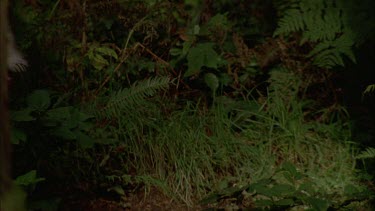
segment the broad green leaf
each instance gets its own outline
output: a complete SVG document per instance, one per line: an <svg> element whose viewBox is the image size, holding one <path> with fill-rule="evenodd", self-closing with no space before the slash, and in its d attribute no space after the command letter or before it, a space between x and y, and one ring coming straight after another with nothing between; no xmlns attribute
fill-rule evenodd
<svg viewBox="0 0 375 211"><path fill-rule="evenodd" d="M264 179L262 180L261 180L255 183L251 184L247 190L251 193L255 191L258 192L259 188L260 189L268 188L267 187L271 182L271 180L269 179Z"/></svg>
<svg viewBox="0 0 375 211"><path fill-rule="evenodd" d="M299 172L298 172L294 164L293 164L289 162L284 162L282 165L282 169L285 170L290 173L293 178L297 180L299 180L304 176Z"/></svg>
<svg viewBox="0 0 375 211"><path fill-rule="evenodd" d="M201 200L199 203L200 204L204 205L217 202L221 197L219 194L215 193L213 194L211 194Z"/></svg>
<svg viewBox="0 0 375 211"><path fill-rule="evenodd" d="M208 44L202 44L202 49L204 49L204 66L211 68L217 69L218 65L221 61L221 59L220 57L213 48L214 44L210 43L206 43Z"/></svg>
<svg viewBox="0 0 375 211"><path fill-rule="evenodd" d="M62 107L51 109L46 112L46 117L48 120L61 121L65 120L71 116L71 111L73 108L72 106L68 106L66 107Z"/></svg>
<svg viewBox="0 0 375 211"><path fill-rule="evenodd" d="M11 143L14 144L18 144L21 142L19 141L25 142L27 138L26 133L16 128L12 128L11 133Z"/></svg>
<svg viewBox="0 0 375 211"><path fill-rule="evenodd" d="M81 122L85 121L89 119L94 118L94 116L83 112L78 110L78 109L73 110L76 112L72 114L77 115L78 115L78 120Z"/></svg>
<svg viewBox="0 0 375 211"><path fill-rule="evenodd" d="M219 81L216 75L212 73L208 73L206 74L205 74L204 78L205 82L210 89L214 92L216 91L219 86Z"/></svg>
<svg viewBox="0 0 375 211"><path fill-rule="evenodd" d="M235 195L233 194L240 193L244 190L244 188L239 186L237 187L229 187L222 190L221 191L221 195L224 197L230 197Z"/></svg>
<svg viewBox="0 0 375 211"><path fill-rule="evenodd" d="M233 81L232 80L232 79L229 74L225 73L221 73L219 77L219 81L222 85L226 86Z"/></svg>
<svg viewBox="0 0 375 211"><path fill-rule="evenodd" d="M314 184L311 182L305 182L301 184L298 189L299 191L303 191L308 193L309 194L314 194L315 192Z"/></svg>
<svg viewBox="0 0 375 211"><path fill-rule="evenodd" d="M51 132L52 135L62 138L66 140L76 140L77 138L77 134L70 130L71 129L65 126L60 126L60 127L53 129Z"/></svg>
<svg viewBox="0 0 375 211"><path fill-rule="evenodd" d="M294 200L292 199L288 198L286 199L282 199L274 202L275 205L280 206L293 206L294 204Z"/></svg>
<svg viewBox="0 0 375 211"><path fill-rule="evenodd" d="M184 76L187 77L194 75L199 73L204 64L204 54L203 50L197 47L191 49L190 50L187 56L188 65L188 69L187 72L185 72Z"/></svg>
<svg viewBox="0 0 375 211"><path fill-rule="evenodd" d="M18 111L11 112L11 119L12 121L21 122L26 122L35 120L36 118L32 116L31 115L32 112L35 111L34 109L30 108L26 108L26 109Z"/></svg>
<svg viewBox="0 0 375 211"><path fill-rule="evenodd" d="M202 43L190 49L190 50L187 56L188 65L188 69L184 76L187 77L194 75L199 73L202 67L205 66L211 68L217 69L218 65L221 61L221 60L220 56L216 53L214 49L213 50L214 44L212 43Z"/></svg>
<svg viewBox="0 0 375 211"><path fill-rule="evenodd" d="M86 132L93 128L93 125L95 125L91 122L79 122L78 127L81 131L86 131Z"/></svg>
<svg viewBox="0 0 375 211"><path fill-rule="evenodd" d="M255 201L255 205L258 207L271 206L273 205L273 201L264 199L259 200Z"/></svg>
<svg viewBox="0 0 375 211"><path fill-rule="evenodd" d="M179 48L171 48L170 50L170 54L173 56L178 56L182 54L182 50Z"/></svg>
<svg viewBox="0 0 375 211"><path fill-rule="evenodd" d="M218 30L219 28L221 32L222 31L230 30L230 25L227 19L226 15L221 14L217 14L211 18L208 22L208 23L202 26L199 34L202 35L209 35Z"/></svg>
<svg viewBox="0 0 375 211"><path fill-rule="evenodd" d="M50 95L48 91L46 90L35 90L34 92L27 97L27 101L28 107L35 109L39 111L43 111L47 109L50 105Z"/></svg>
<svg viewBox="0 0 375 211"><path fill-rule="evenodd" d="M290 195L294 193L295 192L295 188L293 186L286 184L277 184L271 188L271 192L273 193L273 196L281 196Z"/></svg>
<svg viewBox="0 0 375 211"><path fill-rule="evenodd" d="M60 123L62 123L61 125L69 129L73 129L78 127L79 121L77 121L77 119L72 117L68 119Z"/></svg>
<svg viewBox="0 0 375 211"><path fill-rule="evenodd" d="M102 54L103 55L112 57L116 59L118 59L118 55L117 54L113 49L106 47L99 47L95 49L95 51Z"/></svg>
<svg viewBox="0 0 375 211"><path fill-rule="evenodd" d="M256 190L257 193L265 196L272 197L278 195L274 193L269 187L265 186L258 186Z"/></svg>
<svg viewBox="0 0 375 211"><path fill-rule="evenodd" d="M42 178L38 178L36 174L36 170L32 170L27 173L23 175L19 176L15 179L15 183L18 185L28 186L29 185L35 184L41 181L43 181L46 179Z"/></svg>
<svg viewBox="0 0 375 211"><path fill-rule="evenodd" d="M102 56L98 54L96 54L92 59L92 65L93 65L95 69L100 70L102 70L105 66L109 64L109 62Z"/></svg>
<svg viewBox="0 0 375 211"><path fill-rule="evenodd" d="M94 139L93 139L87 135L80 131L75 131L76 136L78 144L83 148L91 148L93 147L95 142Z"/></svg>
<svg viewBox="0 0 375 211"><path fill-rule="evenodd" d="M71 129L74 128L78 127L79 124L87 120L88 119L94 117L81 112L77 109L71 109L69 117L63 124L67 126L67 127Z"/></svg>
<svg viewBox="0 0 375 211"><path fill-rule="evenodd" d="M319 211L326 211L329 207L329 202L323 199L313 197L309 197L305 199L307 200L306 201L311 205L314 210Z"/></svg>
<svg viewBox="0 0 375 211"><path fill-rule="evenodd" d="M292 163L288 162L284 162L282 165L282 169L283 169L289 172L294 176L297 174L297 170L296 168Z"/></svg>
<svg viewBox="0 0 375 211"><path fill-rule="evenodd" d="M182 54L181 56L183 56L187 55L190 49L191 49L192 43L191 41L187 41L183 43Z"/></svg>
<svg viewBox="0 0 375 211"><path fill-rule="evenodd" d="M282 174L287 181L291 184L294 184L295 180L293 176L292 176L290 172L285 172L287 171L283 172L282 173Z"/></svg>

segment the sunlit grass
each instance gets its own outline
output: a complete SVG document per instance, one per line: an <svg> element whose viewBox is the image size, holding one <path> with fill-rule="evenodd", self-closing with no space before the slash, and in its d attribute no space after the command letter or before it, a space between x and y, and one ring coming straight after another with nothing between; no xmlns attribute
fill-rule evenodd
<svg viewBox="0 0 375 211"><path fill-rule="evenodd" d="M127 148L125 164L136 169L137 175L147 175L158 181L160 186L171 196L188 204L192 204L209 193L227 187L244 185L271 177L282 162L288 161L295 164L299 171L303 172L326 194L337 197L343 194L345 186L358 184L354 169L355 161L351 146L348 142L348 129L336 124L311 123L304 121L302 109L303 105L295 102L287 110L280 106L271 107L272 103L268 105L267 112L262 105L254 106L254 102L248 101L241 104L248 104L249 110L243 109L237 109L235 115L229 115L228 110L223 104L217 103L211 109L203 111L198 105L188 104L181 109L175 111L168 115L164 115L156 110L152 112L148 111L152 116L142 117L150 120L137 121L143 125L134 127L131 133L121 134L124 130L119 130L119 137L123 137ZM241 123L233 120L240 115L243 117ZM151 185L157 185L154 181Z"/></svg>

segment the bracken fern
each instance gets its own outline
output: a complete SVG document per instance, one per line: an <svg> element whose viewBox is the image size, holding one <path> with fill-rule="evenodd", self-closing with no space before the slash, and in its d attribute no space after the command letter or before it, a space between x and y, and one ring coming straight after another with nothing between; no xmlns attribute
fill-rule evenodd
<svg viewBox="0 0 375 211"><path fill-rule="evenodd" d="M294 32L301 32L302 36L300 41L301 45L307 42L315 43L315 47L307 56L312 58L314 65L324 68L331 68L339 65L344 66L344 55L355 63L355 57L352 50L352 46L361 44L372 37L368 32L373 32L375 24L369 21L375 20L369 8L371 8L371 2L366 0L359 3L355 1L339 0L330 0L326 1L322 0L291 0L287 1L276 1L275 5L278 9L281 17L278 23L278 27L273 36L288 35Z"/></svg>
<svg viewBox="0 0 375 211"><path fill-rule="evenodd" d="M375 148L369 147L367 148L366 149L366 150L362 152L357 156L355 157L358 159L374 158L375 158Z"/></svg>
<svg viewBox="0 0 375 211"><path fill-rule="evenodd" d="M109 101L99 115L109 118L117 116L125 111L131 112L139 106L141 106L147 97L153 96L158 91L167 89L171 80L167 77L156 77L154 78L150 78L146 80L134 83L130 88L126 88L118 91L111 95Z"/></svg>

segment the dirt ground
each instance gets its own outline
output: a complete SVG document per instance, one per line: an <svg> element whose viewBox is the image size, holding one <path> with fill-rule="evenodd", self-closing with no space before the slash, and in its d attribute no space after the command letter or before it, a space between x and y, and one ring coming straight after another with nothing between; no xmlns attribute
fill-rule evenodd
<svg viewBox="0 0 375 211"><path fill-rule="evenodd" d="M112 199L107 197L90 197L84 196L76 198L67 199L63 199L62 203L61 211L70 211L74 210L81 211L127 211L131 210L154 211L194 211L203 210L204 208L200 206L190 207L181 202L177 202L166 196L155 188L152 188L146 196L144 191L140 191L135 194L126 194L128 195L116 199Z"/></svg>

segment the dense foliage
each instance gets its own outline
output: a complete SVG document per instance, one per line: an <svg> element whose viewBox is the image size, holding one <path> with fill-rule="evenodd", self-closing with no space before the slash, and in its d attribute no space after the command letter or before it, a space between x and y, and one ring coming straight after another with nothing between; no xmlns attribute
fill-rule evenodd
<svg viewBox="0 0 375 211"><path fill-rule="evenodd" d="M375 153L374 148L373 87L375 81L367 64L374 59L374 26L373 1L319 0L253 0L187 0L183 1L151 0L86 1L70 0L62 1L36 0L32 1L15 1L12 6L13 26L19 45L27 55L30 65L28 72L12 74L11 96L12 122L12 141L14 145L14 180L28 192L29 210L45 210L70 209L79 199L77 192L89 193L87 198L109 197L119 208L133 208L132 195L144 191L160 191L168 198L194 208L269 209L351 210L361 207L370 210L374 201L373 168ZM350 74L365 78L356 84ZM356 106L361 104L365 111L359 112Z"/></svg>

